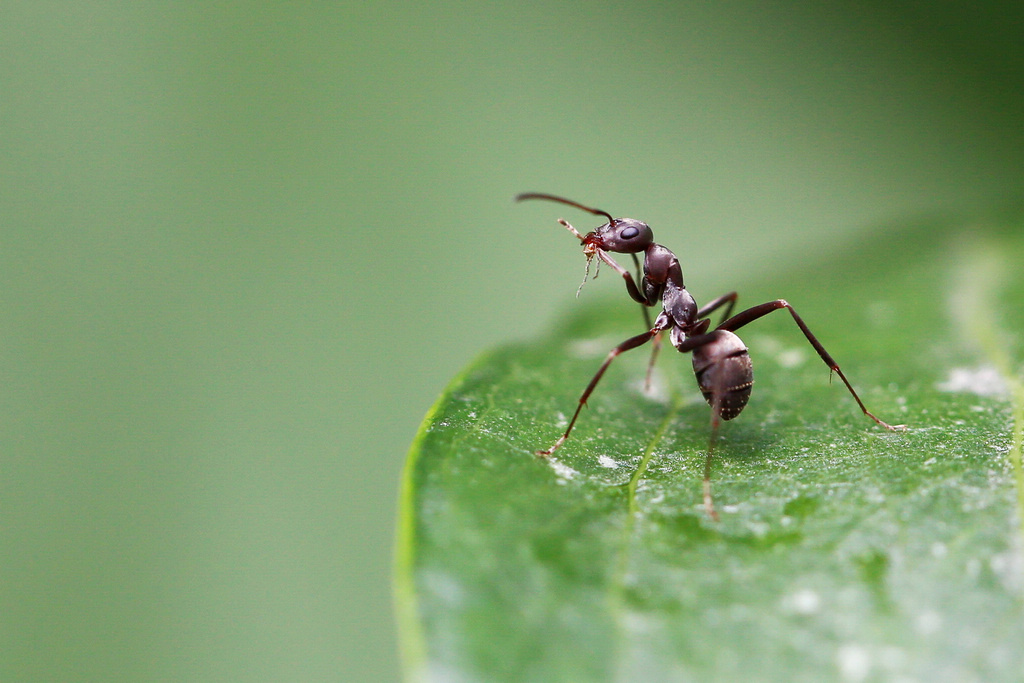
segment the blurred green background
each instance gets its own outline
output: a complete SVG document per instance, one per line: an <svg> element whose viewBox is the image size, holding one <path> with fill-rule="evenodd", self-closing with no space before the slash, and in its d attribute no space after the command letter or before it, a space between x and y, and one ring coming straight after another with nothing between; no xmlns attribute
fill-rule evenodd
<svg viewBox="0 0 1024 683"><path fill-rule="evenodd" d="M756 279L768 268L798 268L869 230L928 215L950 220L1018 202L1024 165L1024 6L1001 3L861 3L843 10L809 2L177 3L7 2L0 9L0 369L0 680L395 680L399 676L390 604L390 561L398 476L406 450L424 413L451 376L485 347L535 334L572 305L583 263L577 246L553 220L562 214L584 229L594 221L552 205L511 203L519 190L552 191L651 223L659 240L677 252L701 300ZM583 294L626 305L618 287L600 281Z"/></svg>

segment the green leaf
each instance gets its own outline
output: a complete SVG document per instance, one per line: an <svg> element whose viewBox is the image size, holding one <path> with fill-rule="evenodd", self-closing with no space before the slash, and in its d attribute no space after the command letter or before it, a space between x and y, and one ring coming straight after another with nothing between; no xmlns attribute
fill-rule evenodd
<svg viewBox="0 0 1024 683"><path fill-rule="evenodd" d="M1024 322L1024 237L1015 229L949 228L928 225L880 234L856 248L741 290L741 307L785 296L836 358L870 409L883 420L908 424L905 433L886 432L862 415L842 384L834 381L785 311L771 315L740 330L754 360L756 387L743 416L723 425L711 481L722 521L711 521L702 509L701 483L709 433L709 410L697 391L688 360L664 346L653 393L644 393L645 350L621 355L598 386L569 441L548 461L533 455L560 435L582 389L612 345L642 330L639 314L625 295L586 310L545 339L487 352L456 379L431 411L410 453L403 484L396 570L396 597L407 677L415 681L622 681L1019 680L1024 667L1024 570L1020 452L1024 402L1020 379ZM704 292L689 285L700 302L722 292Z"/></svg>

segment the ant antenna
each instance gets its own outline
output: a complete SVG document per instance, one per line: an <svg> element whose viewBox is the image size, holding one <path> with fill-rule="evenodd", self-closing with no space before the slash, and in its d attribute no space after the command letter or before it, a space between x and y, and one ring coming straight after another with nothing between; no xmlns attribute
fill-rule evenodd
<svg viewBox="0 0 1024 683"><path fill-rule="evenodd" d="M609 225L614 225L615 219L608 213L602 210L586 206L574 201L558 196L545 193L522 193L515 196L515 201L534 199L547 200L565 204L599 216L607 218ZM583 287L589 277L590 265L597 251L594 245L590 244L583 248L587 258L584 277L577 291L576 296L578 298ZM559 222L584 243L584 237L566 221L559 218ZM594 280L598 277L600 269L600 258L595 269Z"/></svg>
<svg viewBox="0 0 1024 683"><path fill-rule="evenodd" d="M608 219L609 224L614 224L615 220L610 214L600 209L592 208L559 196L543 193L522 193L515 197L516 202L531 199L539 199L552 201L565 204L582 210L598 216L602 216Z"/></svg>

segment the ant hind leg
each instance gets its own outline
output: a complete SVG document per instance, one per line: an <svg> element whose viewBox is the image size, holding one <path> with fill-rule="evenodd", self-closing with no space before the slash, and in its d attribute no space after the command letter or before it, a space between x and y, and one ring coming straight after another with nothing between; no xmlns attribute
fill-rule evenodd
<svg viewBox="0 0 1024 683"><path fill-rule="evenodd" d="M905 425L891 425L881 420L868 410L837 363L807 326L790 304L784 298L758 305L743 311L723 322L715 329L734 331L772 312L783 308L787 309L807 340L832 372L838 375L849 391L864 414L879 425L891 431L902 431L906 429Z"/></svg>

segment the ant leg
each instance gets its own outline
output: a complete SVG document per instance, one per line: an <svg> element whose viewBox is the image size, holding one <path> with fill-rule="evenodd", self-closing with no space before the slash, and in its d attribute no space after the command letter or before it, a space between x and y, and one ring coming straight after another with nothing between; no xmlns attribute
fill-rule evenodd
<svg viewBox="0 0 1024 683"><path fill-rule="evenodd" d="M623 277L628 294L636 301L646 306L653 306L656 300L649 300L638 288L632 274L610 257L607 251L597 248L595 253L599 260L606 263Z"/></svg>
<svg viewBox="0 0 1024 683"><path fill-rule="evenodd" d="M652 352L649 361L645 377L645 391L649 392L651 388L652 376L656 360L661 347L661 334L660 332L653 337Z"/></svg>
<svg viewBox="0 0 1024 683"><path fill-rule="evenodd" d="M732 291L713 300L699 309L696 315L698 320L702 319L708 316L723 305L727 306L722 315L721 323L730 317L733 308L738 298L738 292Z"/></svg>
<svg viewBox="0 0 1024 683"><path fill-rule="evenodd" d="M755 306L746 310L721 323L716 329L734 331L776 310L784 308L788 309L794 320L821 359L829 366L830 370L839 376L865 415L881 426L892 431L901 431L905 429L905 425L890 425L870 413L836 362L826 350L787 301L782 299Z"/></svg>
<svg viewBox="0 0 1024 683"><path fill-rule="evenodd" d="M611 363L619 354L645 344L661 332L661 328L653 328L649 331L626 340L611 350L599 369L593 377L580 398L575 412L566 430L550 448L536 453L540 458L549 456L564 443L572 430L586 401Z"/></svg>
<svg viewBox="0 0 1024 683"><path fill-rule="evenodd" d="M708 447L705 460L703 484L703 500L705 509L709 517L714 521L720 521L714 505L711 489L711 469L720 428L723 400L729 391L726 382L729 375L720 371L715 376L714 384L712 388L711 413L711 426ZM691 352L703 346L714 343L720 339L719 335L712 332L687 338L677 345L677 349L682 353Z"/></svg>
<svg viewBox="0 0 1024 683"><path fill-rule="evenodd" d="M661 344L661 333L659 332L653 339L652 350L645 377L645 381L644 388L645 392L650 392L651 387L652 375L657 356L660 350ZM642 281L642 269L638 258L635 253L630 253L636 269L636 281ZM652 323L647 305L641 304L641 308L644 319L646 329L652 329Z"/></svg>
<svg viewBox="0 0 1024 683"><path fill-rule="evenodd" d="M714 506L711 490L711 469L714 451L718 436L719 428L721 421L721 405L722 391L716 389L713 395L711 418L711 430L705 463L703 483L703 499L706 512L713 521L718 522L719 518Z"/></svg>
<svg viewBox="0 0 1024 683"><path fill-rule="evenodd" d="M646 372L644 388L645 392L649 392L651 387L652 375L658 353L661 347L661 332L659 331L653 338L652 350ZM642 312L644 319L645 325L647 329L652 329L652 324L650 319L649 310L646 306L642 306Z"/></svg>
<svg viewBox="0 0 1024 683"><path fill-rule="evenodd" d="M636 270L636 280L641 282L642 278L642 270L641 265L637 256L635 253L630 253ZM650 327L648 324L648 328Z"/></svg>

